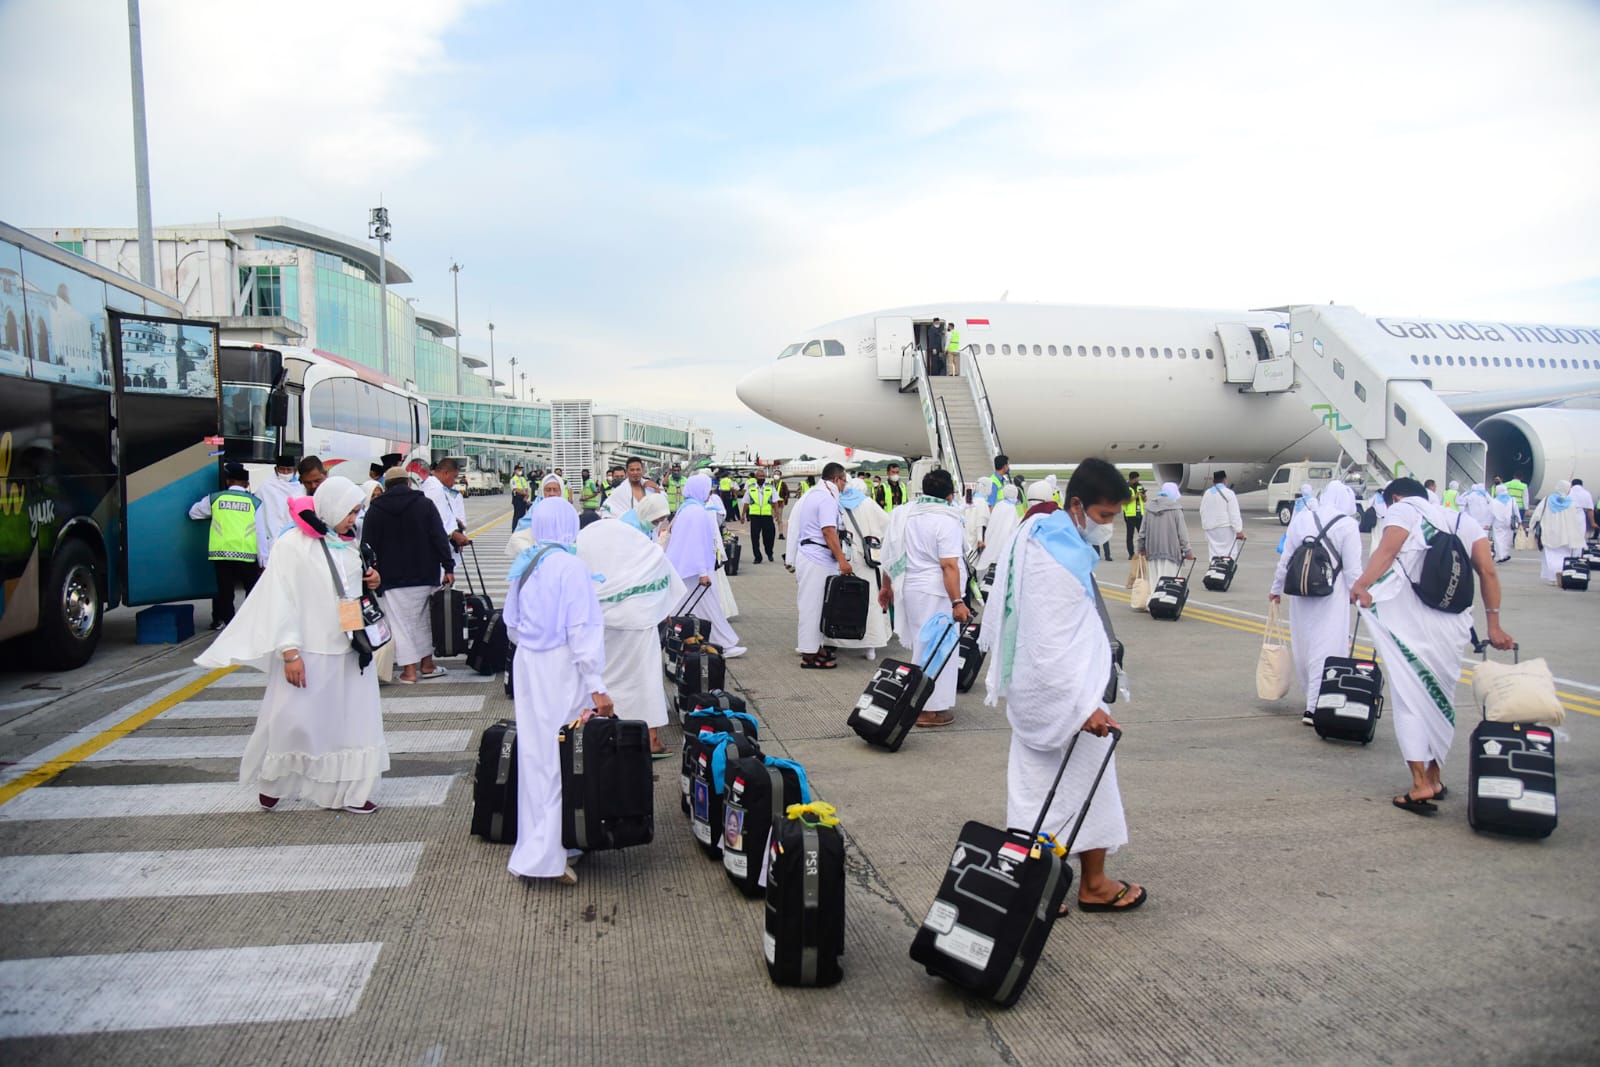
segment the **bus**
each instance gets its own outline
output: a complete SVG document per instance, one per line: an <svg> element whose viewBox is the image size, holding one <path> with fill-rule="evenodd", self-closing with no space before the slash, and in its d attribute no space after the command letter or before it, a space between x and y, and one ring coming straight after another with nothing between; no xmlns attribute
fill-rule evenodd
<svg viewBox="0 0 1600 1067"><path fill-rule="evenodd" d="M0 642L21 661L50 670L73 669L88 661L101 639L104 612L114 607L196 599L213 595L215 578L207 558L207 527L186 517L190 504L219 488L220 422L217 324L185 320L178 300L0 222Z"/></svg>
<svg viewBox="0 0 1600 1067"><path fill-rule="evenodd" d="M431 461L428 400L369 369L322 351L292 345L224 345L221 354L224 451L228 460L245 464L255 485L271 478L276 455L318 456L329 473L343 475L359 485L368 479L368 467L385 455L401 454L403 466L424 477Z"/></svg>

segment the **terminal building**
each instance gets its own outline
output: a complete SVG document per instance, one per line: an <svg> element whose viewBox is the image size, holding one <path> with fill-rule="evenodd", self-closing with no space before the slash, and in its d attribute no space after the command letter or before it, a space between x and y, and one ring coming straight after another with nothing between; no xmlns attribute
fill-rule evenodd
<svg viewBox="0 0 1600 1067"><path fill-rule="evenodd" d="M469 457L485 470L508 473L513 463L572 471L598 468L637 454L652 468L709 456L714 451L710 431L677 416L596 405L592 400L539 402L516 399L501 393L509 384L491 378L489 361L461 350L450 318L421 312L392 288L413 282L413 275L390 257L382 267L373 244L289 218L273 217L155 228L157 287L183 303L185 317L216 319L225 343L304 346L354 363L428 398L434 455ZM138 231L125 228L42 228L30 232L131 278L138 278ZM383 306L387 305L388 351L381 338Z"/></svg>

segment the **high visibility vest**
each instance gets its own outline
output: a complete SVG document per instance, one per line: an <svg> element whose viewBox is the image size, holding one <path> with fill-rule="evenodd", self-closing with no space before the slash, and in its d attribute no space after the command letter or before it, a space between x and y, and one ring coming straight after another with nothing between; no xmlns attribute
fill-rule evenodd
<svg viewBox="0 0 1600 1067"><path fill-rule="evenodd" d="M522 475L513 475L510 481L510 488L513 493L521 493L525 496L531 495L531 484L528 478Z"/></svg>
<svg viewBox="0 0 1600 1067"><path fill-rule="evenodd" d="M1144 491L1142 486L1129 486L1133 493L1128 502L1124 503L1122 511L1125 518L1140 517L1144 512Z"/></svg>
<svg viewBox="0 0 1600 1067"><path fill-rule="evenodd" d="M898 505L903 505L907 500L905 487L899 483L889 482L884 482L882 486L883 494L882 506L886 512L891 512ZM896 498L898 492L898 501Z"/></svg>
<svg viewBox="0 0 1600 1067"><path fill-rule="evenodd" d="M208 551L208 559L212 561L256 563L258 557L255 518L260 502L254 495L242 489L232 488L210 495L211 516Z"/></svg>
<svg viewBox="0 0 1600 1067"><path fill-rule="evenodd" d="M1519 511L1525 511L1525 496L1527 488L1526 484L1519 479L1513 479L1503 484Z"/></svg>
<svg viewBox="0 0 1600 1067"><path fill-rule="evenodd" d="M753 516L771 516L778 493L771 485L757 484L751 487L750 492L751 501L748 507L748 515Z"/></svg>
<svg viewBox="0 0 1600 1067"><path fill-rule="evenodd" d="M947 349L949 353L957 353L960 349L960 335L958 331L952 328L948 334Z"/></svg>
<svg viewBox="0 0 1600 1067"><path fill-rule="evenodd" d="M594 510L599 508L603 494L598 483L590 479L584 481L581 499L581 506L588 510Z"/></svg>
<svg viewBox="0 0 1600 1067"><path fill-rule="evenodd" d="M997 506L1003 498L1004 489L1006 484L1005 479L998 473L990 475L990 480L995 490L995 505Z"/></svg>
<svg viewBox="0 0 1600 1067"><path fill-rule="evenodd" d="M733 489L733 482L731 477L723 477L720 481L718 489L724 492L731 492Z"/></svg>
<svg viewBox="0 0 1600 1067"><path fill-rule="evenodd" d="M1442 495L1442 501L1444 506L1451 509L1455 509L1455 504L1459 491L1455 489L1446 489Z"/></svg>
<svg viewBox="0 0 1600 1067"><path fill-rule="evenodd" d="M682 475L675 477L669 477L666 481L666 492L671 509L675 512L682 503L683 499L683 493L686 480Z"/></svg>

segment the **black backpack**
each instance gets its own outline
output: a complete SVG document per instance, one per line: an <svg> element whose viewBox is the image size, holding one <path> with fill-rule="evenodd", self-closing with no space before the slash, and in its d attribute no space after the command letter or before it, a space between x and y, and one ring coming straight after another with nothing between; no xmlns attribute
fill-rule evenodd
<svg viewBox="0 0 1600 1067"><path fill-rule="evenodd" d="M1474 580L1470 558L1457 533L1462 519L1458 516L1455 531L1435 529L1424 520L1424 537L1427 547L1419 575L1410 581L1420 600L1429 608L1453 614L1459 614L1469 609L1474 601Z"/></svg>
<svg viewBox="0 0 1600 1067"><path fill-rule="evenodd" d="M1376 528L1378 523L1378 515L1374 505L1368 505L1361 513L1358 528L1359 532L1365 534L1373 532Z"/></svg>
<svg viewBox="0 0 1600 1067"><path fill-rule="evenodd" d="M1291 596L1310 597L1328 597L1334 593L1338 578L1343 568L1342 558L1331 547L1324 536L1335 523L1346 516L1337 514L1325 524L1317 520L1317 536L1304 538L1291 555L1284 581L1284 593Z"/></svg>

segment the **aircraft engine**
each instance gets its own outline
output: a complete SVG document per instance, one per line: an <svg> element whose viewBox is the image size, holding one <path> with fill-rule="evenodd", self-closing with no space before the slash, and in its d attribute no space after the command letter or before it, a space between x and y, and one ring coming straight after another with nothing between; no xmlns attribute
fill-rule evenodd
<svg viewBox="0 0 1600 1067"><path fill-rule="evenodd" d="M1600 481L1600 409L1540 407L1510 410L1485 418L1474 427L1487 446L1487 466L1490 482L1497 476L1508 480L1517 476L1527 483L1534 499L1553 492L1558 482L1581 476L1587 484Z"/></svg>
<svg viewBox="0 0 1600 1067"><path fill-rule="evenodd" d="M1212 473L1216 470L1226 470L1236 493L1247 493L1265 488L1268 479L1277 469L1278 464L1249 463L1221 461L1206 461L1198 463L1156 463L1153 467L1157 484L1151 491L1167 482L1176 482L1184 494L1201 494L1212 485Z"/></svg>

